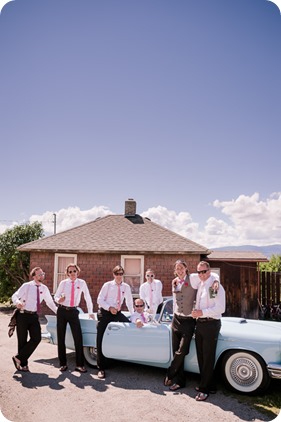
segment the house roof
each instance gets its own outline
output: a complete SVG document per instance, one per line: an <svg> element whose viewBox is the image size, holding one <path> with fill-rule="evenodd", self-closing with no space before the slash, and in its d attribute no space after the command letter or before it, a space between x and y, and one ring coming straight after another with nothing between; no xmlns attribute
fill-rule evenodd
<svg viewBox="0 0 281 422"><path fill-rule="evenodd" d="M268 262L268 258L266 256L259 252L253 251L213 251L208 255L207 260L210 261L226 261L247 262Z"/></svg>
<svg viewBox="0 0 281 422"><path fill-rule="evenodd" d="M45 251L74 253L114 253L118 252L125 253L136 253L197 254L207 254L211 252L207 248L169 230L137 214L131 216L117 215L109 215L54 235L49 236L20 246L18 250L25 252L38 251Z"/></svg>

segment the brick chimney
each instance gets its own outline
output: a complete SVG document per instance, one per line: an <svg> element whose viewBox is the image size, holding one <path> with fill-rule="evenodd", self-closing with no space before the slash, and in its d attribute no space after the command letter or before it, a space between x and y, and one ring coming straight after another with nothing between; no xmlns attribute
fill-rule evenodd
<svg viewBox="0 0 281 422"><path fill-rule="evenodd" d="M125 217L135 216L136 214L136 201L134 199L130 198L126 201L125 202Z"/></svg>

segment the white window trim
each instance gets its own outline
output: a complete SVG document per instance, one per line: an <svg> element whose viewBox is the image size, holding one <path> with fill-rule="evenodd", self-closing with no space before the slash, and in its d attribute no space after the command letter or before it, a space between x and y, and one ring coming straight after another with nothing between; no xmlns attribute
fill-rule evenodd
<svg viewBox="0 0 281 422"><path fill-rule="evenodd" d="M215 268L211 267L210 269L212 270L210 271L216 273L219 277L220 279L220 275L221 269L219 268Z"/></svg>
<svg viewBox="0 0 281 422"><path fill-rule="evenodd" d="M140 285L143 284L144 280L144 256L142 255L121 255L121 265L124 269L125 271L125 259L140 259L141 263L140 283ZM133 294L133 297L137 297L140 295L137 295Z"/></svg>
<svg viewBox="0 0 281 422"><path fill-rule="evenodd" d="M55 253L54 262L54 274L53 289L53 293L55 293L57 289L58 285L58 259L61 257L67 257L71 258L71 262L72 262L77 265L77 254L56 253Z"/></svg>

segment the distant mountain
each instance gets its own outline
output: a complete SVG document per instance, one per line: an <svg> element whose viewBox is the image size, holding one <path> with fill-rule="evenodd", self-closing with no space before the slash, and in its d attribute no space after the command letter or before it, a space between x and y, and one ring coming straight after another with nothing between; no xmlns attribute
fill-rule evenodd
<svg viewBox="0 0 281 422"><path fill-rule="evenodd" d="M276 245L260 246L247 245L237 246L228 246L217 248L210 248L211 250L224 251L257 251L262 253L268 258L269 258L273 255L281 255L281 244L274 244Z"/></svg>

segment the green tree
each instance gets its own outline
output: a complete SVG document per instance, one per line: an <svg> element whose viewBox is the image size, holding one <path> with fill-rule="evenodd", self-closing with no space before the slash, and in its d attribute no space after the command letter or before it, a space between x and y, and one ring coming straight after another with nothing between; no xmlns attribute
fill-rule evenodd
<svg viewBox="0 0 281 422"><path fill-rule="evenodd" d="M35 222L30 224L19 225L5 231L4 233L0 235L0 301L4 302L10 299L11 295L16 291L21 284L29 279L29 272L30 260L28 252L21 252L16 249L21 245L38 239L43 238L43 229L42 224L38 222Z"/></svg>
<svg viewBox="0 0 281 422"><path fill-rule="evenodd" d="M260 269L261 271L276 272L281 272L281 255L272 255L269 262L267 263L260 263Z"/></svg>

